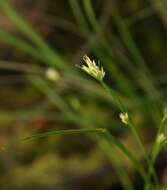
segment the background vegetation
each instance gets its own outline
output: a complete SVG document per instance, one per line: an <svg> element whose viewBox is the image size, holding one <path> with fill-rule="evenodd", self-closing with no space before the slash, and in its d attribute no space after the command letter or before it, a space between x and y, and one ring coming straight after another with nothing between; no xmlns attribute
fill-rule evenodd
<svg viewBox="0 0 167 190"><path fill-rule="evenodd" d="M41 133L51 130L90 129L105 128L131 151L140 163L139 167L143 167L148 170L147 161L130 129L121 122L119 116L120 111L110 95L97 81L80 70L76 65L81 65L83 55L87 54L102 65L106 73L104 82L114 90L126 107L144 142L145 148L148 155L155 140L157 129L163 116L167 111L167 34L167 0L161 0L102 0L10 0L0 0L0 109L0 189L33 190L37 189L44 190L71 190L94 189L98 190L121 189L142 189L145 184L139 171L115 145L102 134L88 133L64 136L62 135L22 142L19 140L35 133ZM166 189L167 181L167 161L166 148L165 146L155 161L155 171L162 187L158 189ZM47 74L49 70L54 71L54 78Z"/></svg>

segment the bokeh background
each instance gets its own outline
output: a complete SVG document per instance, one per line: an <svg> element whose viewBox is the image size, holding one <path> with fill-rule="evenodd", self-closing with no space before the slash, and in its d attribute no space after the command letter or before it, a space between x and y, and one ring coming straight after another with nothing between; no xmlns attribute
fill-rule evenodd
<svg viewBox="0 0 167 190"><path fill-rule="evenodd" d="M107 144L103 137L95 135L76 135L52 137L24 142L19 140L31 134L53 130L80 128L106 128L126 145L144 165L145 161L130 130L120 122L118 108L114 105L111 97L95 80L81 71L76 65L81 65L83 55L87 54L93 59L100 62L106 71L105 82L117 92L128 109L135 124L139 128L148 151L154 140L157 128L163 115L167 110L167 0L49 0L13 0L7 1L1 0L0 5L0 148L0 190L93 190L122 190L128 181L132 181L135 188L141 190L143 185L143 181L128 159L124 156L111 144ZM167 183L167 158L165 147L156 160L155 166L158 177L165 190ZM48 71L52 73L50 78Z"/></svg>

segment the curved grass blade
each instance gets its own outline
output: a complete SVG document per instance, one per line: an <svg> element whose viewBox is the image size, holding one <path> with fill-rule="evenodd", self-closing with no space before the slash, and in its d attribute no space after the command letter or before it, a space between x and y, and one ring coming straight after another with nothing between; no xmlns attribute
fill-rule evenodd
<svg viewBox="0 0 167 190"><path fill-rule="evenodd" d="M94 133L106 133L106 129L102 128L98 128L94 129L76 129L60 130L54 130L42 133L39 133L31 135L20 140L23 140L21 141L33 140L37 139L44 138L52 136L68 135L79 134Z"/></svg>
<svg viewBox="0 0 167 190"><path fill-rule="evenodd" d="M51 48L49 46L42 38L31 26L15 9L8 0L1 0L0 3L0 7L1 11L3 11L17 27L20 31L24 34L33 42L35 46L39 48L39 49L44 55L47 59L49 64L53 66L57 66L57 68L62 69L69 69L69 67L66 63L64 59L55 51Z"/></svg>
<svg viewBox="0 0 167 190"><path fill-rule="evenodd" d="M44 59L40 52L34 47L24 41L20 38L14 35L9 33L10 32L4 31L0 29L0 40L4 42L9 44L10 45L19 49L33 57L42 61L44 60Z"/></svg>

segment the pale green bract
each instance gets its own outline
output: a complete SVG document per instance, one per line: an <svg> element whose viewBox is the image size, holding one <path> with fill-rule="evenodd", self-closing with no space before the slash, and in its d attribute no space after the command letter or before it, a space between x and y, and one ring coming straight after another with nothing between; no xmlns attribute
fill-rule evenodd
<svg viewBox="0 0 167 190"><path fill-rule="evenodd" d="M84 55L83 58L84 62L85 60L86 65L82 65L81 68L81 69L96 79L100 81L102 81L105 75L105 71L104 71L103 67L97 66L94 60L92 62L90 59L87 55Z"/></svg>

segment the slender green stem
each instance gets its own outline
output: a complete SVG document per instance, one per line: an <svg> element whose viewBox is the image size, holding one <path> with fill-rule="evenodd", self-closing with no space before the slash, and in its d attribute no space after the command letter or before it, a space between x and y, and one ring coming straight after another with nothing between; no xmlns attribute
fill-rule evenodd
<svg viewBox="0 0 167 190"><path fill-rule="evenodd" d="M142 177L146 180L147 178L145 174L145 172L141 166L141 165L132 154L119 140L112 135L110 134L112 133L107 132L106 135L107 139L112 143L116 145L127 157L133 164L135 168L136 169L138 170Z"/></svg>
<svg viewBox="0 0 167 190"><path fill-rule="evenodd" d="M157 136L157 138L159 134L160 136L160 134L163 130L165 126L165 122L167 121L167 112L163 117L160 123L160 126L158 130Z"/></svg>
<svg viewBox="0 0 167 190"><path fill-rule="evenodd" d="M160 152L159 147L159 145L157 141L158 136L160 135L163 130L164 126L165 128L165 123L167 119L167 112L162 119L160 123L160 128L159 126L157 134L155 140L155 141L152 148L151 155L151 162L153 166L154 164L154 163L158 154L159 150ZM151 166L150 168L149 166L149 170L148 174L151 179L152 171ZM147 184L146 183L145 190L148 190L149 189L149 185Z"/></svg>
<svg viewBox="0 0 167 190"><path fill-rule="evenodd" d="M113 99L113 101L118 107L122 112L125 112L126 110L119 97L113 90L109 87L108 86L105 82L101 81L100 82L102 86L103 86L106 91L110 93Z"/></svg>
<svg viewBox="0 0 167 190"><path fill-rule="evenodd" d="M148 155L144 146L144 141L143 143L142 137L141 137L139 132L131 120L129 121L129 125L136 139L137 140L140 147L142 151L143 155L145 158L148 165L148 166L153 174L153 175L156 185L158 185L158 181L157 176L155 170L153 166L153 164L150 157ZM151 178L152 177L148 175L146 183L147 184L150 186L151 186L151 181L150 183Z"/></svg>
<svg viewBox="0 0 167 190"><path fill-rule="evenodd" d="M137 140L140 147L142 151L143 155L145 158L149 168L153 174L154 179L157 185L158 185L158 181L157 176L154 169L153 164L151 161L151 157L150 159L148 155L147 157L147 152L146 152L142 138L139 133L134 124L133 124L130 120L129 125L136 139ZM147 181L146 179L145 184L147 184L150 188L151 184L151 177L149 174L147 177Z"/></svg>
<svg viewBox="0 0 167 190"><path fill-rule="evenodd" d="M154 168L150 159L147 155L147 153L145 149L143 141L138 131L130 118L129 117L129 121L128 124L132 131L132 132L136 139L141 149L142 153L146 160L148 165L151 169L151 170L153 173L154 178L156 182L158 182L155 171L154 172ZM117 105L121 112L125 113L125 112L129 113L128 112L121 101L119 97L115 95L114 91L107 85L102 81L101 83L104 88L110 93ZM146 182L146 184L151 184L150 178L148 175Z"/></svg>
<svg viewBox="0 0 167 190"><path fill-rule="evenodd" d="M107 154L109 160L111 161L113 169L114 169L117 175L118 176L124 190L133 190L135 189L131 179L129 175L127 175L128 173L124 166L122 164L122 159L120 158L120 154L116 151L111 151L111 139L107 139L104 134L104 138L101 137L103 136L95 135L92 137L96 137L97 140L96 140L99 146L105 154ZM114 146L114 143L113 144Z"/></svg>
<svg viewBox="0 0 167 190"><path fill-rule="evenodd" d="M151 157L153 165L157 156L157 150L156 152L157 148L157 142L158 144L157 140L159 136L162 132L163 131L165 126L165 122L167 121L167 112L163 117L160 123L160 128L159 126L157 134L155 140L155 141L153 145Z"/></svg>
<svg viewBox="0 0 167 190"><path fill-rule="evenodd" d="M124 113L125 112L127 112L128 114L128 112L123 104L120 99L118 95L116 95L114 91L105 83L102 81L101 80L101 85L110 93L114 101L120 110L120 111ZM136 139L137 140L140 147L144 155L146 155L146 153L143 142L142 143L142 139L139 134L139 133L134 125L131 120L132 119L129 119L129 123L128 124L132 131Z"/></svg>

